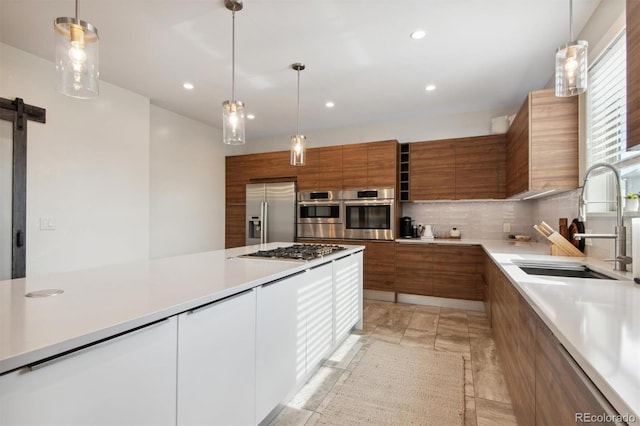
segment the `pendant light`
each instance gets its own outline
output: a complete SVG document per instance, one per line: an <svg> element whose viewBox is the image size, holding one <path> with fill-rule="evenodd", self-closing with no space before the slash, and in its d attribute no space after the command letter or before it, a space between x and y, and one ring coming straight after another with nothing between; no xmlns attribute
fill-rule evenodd
<svg viewBox="0 0 640 426"><path fill-rule="evenodd" d="M54 24L56 47L56 66L58 77L57 89L61 93L68 96L85 99L98 97L99 85L98 43L99 39L97 27L78 18L78 0L75 0L75 18L61 17L55 19Z"/></svg>
<svg viewBox="0 0 640 426"><path fill-rule="evenodd" d="M572 14L573 16L573 0L570 0L569 22L570 32L570 42L558 48L555 55L555 95L559 97L567 97L581 94L587 90L588 82L588 71L587 60L588 42L583 40L573 41Z"/></svg>
<svg viewBox="0 0 640 426"><path fill-rule="evenodd" d="M235 13L243 9L243 4L241 0L224 0L225 7L232 11L232 85L231 100L223 101L223 143L231 145L240 145L245 143L245 118L244 103L235 99Z"/></svg>
<svg viewBox="0 0 640 426"><path fill-rule="evenodd" d="M302 63L295 63L290 66L293 70L297 71L297 117L296 134L290 138L290 164L293 166L301 166L305 164L306 138L304 135L300 134L299 128L300 114L300 71L305 70L305 65Z"/></svg>

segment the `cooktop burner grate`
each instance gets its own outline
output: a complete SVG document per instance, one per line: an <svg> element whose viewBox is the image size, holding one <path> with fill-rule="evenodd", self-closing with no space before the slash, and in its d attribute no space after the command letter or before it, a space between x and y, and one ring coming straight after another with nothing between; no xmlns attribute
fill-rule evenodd
<svg viewBox="0 0 640 426"><path fill-rule="evenodd" d="M337 245L321 244L295 244L291 246L281 247L269 250L258 250L260 251L240 256L243 257L255 257L271 259L292 260L299 260L303 261L312 260L339 251L343 250L346 248Z"/></svg>

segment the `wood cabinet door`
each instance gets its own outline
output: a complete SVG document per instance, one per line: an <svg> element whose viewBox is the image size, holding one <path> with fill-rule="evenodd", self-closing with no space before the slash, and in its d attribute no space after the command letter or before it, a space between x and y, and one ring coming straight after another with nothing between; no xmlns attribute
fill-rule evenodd
<svg viewBox="0 0 640 426"><path fill-rule="evenodd" d="M420 142L411 144L410 159L410 192L412 201L425 200L436 200L440 199L449 200L455 199L455 145L450 141L439 141L437 142Z"/></svg>
<svg viewBox="0 0 640 426"><path fill-rule="evenodd" d="M361 143L356 144L342 145L342 169L343 173L342 178L342 188L347 189L361 189L367 187L367 175L368 169L367 162L368 155L367 144Z"/></svg>
<svg viewBox="0 0 640 426"><path fill-rule="evenodd" d="M512 123L506 135L506 196L509 197L529 189L529 103L528 96Z"/></svg>
<svg viewBox="0 0 640 426"><path fill-rule="evenodd" d="M327 147L317 148L318 162L318 175L317 190L337 190L342 189L343 172L342 169L342 146L333 146Z"/></svg>
<svg viewBox="0 0 640 426"><path fill-rule="evenodd" d="M505 197L505 178L504 174L506 157L505 156L505 134L460 139L455 142L455 183L456 199L496 199Z"/></svg>
<svg viewBox="0 0 640 426"><path fill-rule="evenodd" d="M227 204L225 207L226 224L225 229L225 248L240 247L246 245L246 231L245 220L246 208L245 204Z"/></svg>
<svg viewBox="0 0 640 426"><path fill-rule="evenodd" d="M445 245L434 245L432 251L433 273L432 272L433 296L470 300L482 300L483 296L482 271L482 250L479 246Z"/></svg>
<svg viewBox="0 0 640 426"><path fill-rule="evenodd" d="M395 279L395 242L391 241L366 241L364 244L366 248L364 252L364 288L367 289L387 291L393 292ZM356 244L361 244L361 241Z"/></svg>
<svg viewBox="0 0 640 426"><path fill-rule="evenodd" d="M640 142L640 3L636 0L626 0L626 26L627 48L627 149L636 149Z"/></svg>
<svg viewBox="0 0 640 426"><path fill-rule="evenodd" d="M297 191L313 191L318 189L318 178L320 159L318 148L307 149L305 164L304 166L296 167L297 181Z"/></svg>
<svg viewBox="0 0 640 426"><path fill-rule="evenodd" d="M253 162L252 167L250 171L251 175L251 179L280 178L289 178L296 176L298 167L290 166L290 151L278 151L276 152L269 152L257 154L251 154Z"/></svg>
<svg viewBox="0 0 640 426"><path fill-rule="evenodd" d="M396 255L395 286L396 292L400 293L431 296L433 295L433 282L432 275L433 269L432 254L433 250L431 245L422 244L396 243Z"/></svg>
<svg viewBox="0 0 640 426"><path fill-rule="evenodd" d="M576 413L588 413L593 416L597 416L615 413L593 384L545 324L540 319L536 318L535 387L535 416L537 425L584 424L588 422L576 421ZM605 422L600 424L614 424Z"/></svg>
<svg viewBox="0 0 640 426"><path fill-rule="evenodd" d="M228 156L225 160L225 197L226 203L245 203L245 189L248 182L249 171L251 167L251 156L241 155L239 156Z"/></svg>
<svg viewBox="0 0 640 426"><path fill-rule="evenodd" d="M367 188L395 188L398 176L397 165L397 141L385 141L383 142L375 142L367 144Z"/></svg>

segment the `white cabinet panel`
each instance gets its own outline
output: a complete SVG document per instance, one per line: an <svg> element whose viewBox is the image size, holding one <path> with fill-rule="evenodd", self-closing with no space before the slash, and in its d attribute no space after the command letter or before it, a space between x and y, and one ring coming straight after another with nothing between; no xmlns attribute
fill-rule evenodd
<svg viewBox="0 0 640 426"><path fill-rule="evenodd" d="M260 422L280 403L285 401L296 388L299 381L303 379L305 372L306 342L306 328L303 311L298 302L306 273L302 273L286 279L258 288L257 294L256 351L256 423Z"/></svg>
<svg viewBox="0 0 640 426"><path fill-rule="evenodd" d="M254 423L255 387L255 346L256 290L249 291L178 316L178 425L248 425Z"/></svg>
<svg viewBox="0 0 640 426"><path fill-rule="evenodd" d="M325 357L331 352L333 345L333 296L332 263L311 270L303 276L304 286L300 294L299 302L305 315L306 327L306 371L307 377Z"/></svg>
<svg viewBox="0 0 640 426"><path fill-rule="evenodd" d="M163 425L175 424L176 372L176 317L169 319L77 351L29 368L25 368L0 376L0 425Z"/></svg>
<svg viewBox="0 0 640 426"><path fill-rule="evenodd" d="M335 308L335 321L334 319L336 341L341 340L351 329L355 325L361 321L362 315L362 278L363 274L362 267L363 263L362 252L345 257L334 262Z"/></svg>

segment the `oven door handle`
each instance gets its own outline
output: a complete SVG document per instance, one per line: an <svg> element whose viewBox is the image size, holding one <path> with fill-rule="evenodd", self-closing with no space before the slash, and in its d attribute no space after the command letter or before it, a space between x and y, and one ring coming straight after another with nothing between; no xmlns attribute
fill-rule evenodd
<svg viewBox="0 0 640 426"><path fill-rule="evenodd" d="M367 200L363 199L357 200L346 200L342 203L344 203L345 207L354 206L371 205L390 206L394 206L394 200L386 200L388 199L381 200L377 200L371 199Z"/></svg>

